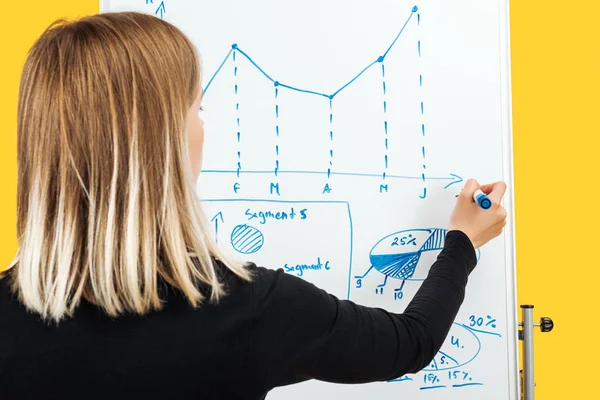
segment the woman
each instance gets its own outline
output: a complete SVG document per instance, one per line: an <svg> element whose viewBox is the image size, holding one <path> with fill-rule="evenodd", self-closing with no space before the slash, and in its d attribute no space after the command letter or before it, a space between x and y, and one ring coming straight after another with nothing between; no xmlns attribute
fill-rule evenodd
<svg viewBox="0 0 600 400"><path fill-rule="evenodd" d="M27 57L20 88L18 114L18 255L0 283L0 399L139 398L262 399L272 388L311 379L345 383L382 381L418 371L428 365L441 346L463 300L467 278L477 262L474 250L501 233L507 213L499 204L506 188L502 182L480 187L495 203L491 210L481 211L471 198L479 184L470 179L460 195L451 218L445 246L423 284L402 315L341 300L296 277L250 264L239 265L216 247L194 190L200 169L204 131L198 112L202 98L199 61L194 47L178 29L160 19L136 13L112 13L54 24L38 39Z"/></svg>

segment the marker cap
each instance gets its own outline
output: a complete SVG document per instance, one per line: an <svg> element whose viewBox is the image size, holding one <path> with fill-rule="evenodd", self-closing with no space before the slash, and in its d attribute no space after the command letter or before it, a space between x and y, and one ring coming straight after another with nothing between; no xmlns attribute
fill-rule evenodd
<svg viewBox="0 0 600 400"><path fill-rule="evenodd" d="M475 202L483 209L489 209L492 205L492 201L479 189L477 189L474 194L473 197Z"/></svg>

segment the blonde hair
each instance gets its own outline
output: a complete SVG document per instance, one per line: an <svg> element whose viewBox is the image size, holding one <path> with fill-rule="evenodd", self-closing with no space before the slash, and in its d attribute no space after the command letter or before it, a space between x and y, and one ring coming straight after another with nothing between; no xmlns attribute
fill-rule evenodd
<svg viewBox="0 0 600 400"><path fill-rule="evenodd" d="M210 289L210 299L217 302L225 293L213 262L216 258L241 279L252 279L244 265L231 260L216 244L196 194L185 126L186 114L200 90L200 64L195 48L182 32L171 24L149 15L128 12L99 14L72 22L58 21L48 28L30 50L22 73L18 107L18 159L17 230L19 247L11 273L12 286L27 307L48 319L60 320L72 314L83 298L115 316L128 312L142 314L161 308L159 289L160 278L181 291L192 306L199 306L206 297L203 287Z"/></svg>

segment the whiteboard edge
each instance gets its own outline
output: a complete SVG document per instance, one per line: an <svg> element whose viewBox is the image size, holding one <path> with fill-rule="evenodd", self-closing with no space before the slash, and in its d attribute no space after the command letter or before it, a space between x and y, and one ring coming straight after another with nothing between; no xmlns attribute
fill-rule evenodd
<svg viewBox="0 0 600 400"><path fill-rule="evenodd" d="M107 12L109 9L110 11L110 0L100 0L99 3L100 3L99 8L100 13Z"/></svg>
<svg viewBox="0 0 600 400"><path fill-rule="evenodd" d="M507 321L507 333L509 344L508 360L509 366L509 400L518 400L520 396L518 323L519 316L518 312L517 285L515 204L514 187L514 163L513 146L512 101L511 56L510 37L510 0L499 0L500 10L499 14L501 19L500 23L501 79L503 125L502 129L504 162L503 175L509 179L509 201L504 202L508 212L508 227L505 231L505 250L506 260L512 263L512 268L506 268L506 280L509 284L506 291L507 308L513 312L507 314L511 320Z"/></svg>

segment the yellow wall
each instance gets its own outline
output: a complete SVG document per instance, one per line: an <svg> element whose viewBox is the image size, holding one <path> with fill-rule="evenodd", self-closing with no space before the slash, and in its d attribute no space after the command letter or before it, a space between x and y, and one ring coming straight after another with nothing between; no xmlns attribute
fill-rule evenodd
<svg viewBox="0 0 600 400"><path fill-rule="evenodd" d="M591 304L599 305L597 283L600 279L597 247L600 199L596 197L600 180L600 33L599 25L600 5L596 0L582 0L571 5L555 0L513 0L511 7L513 101L519 303L535 303L535 316L549 315L554 318L557 328L550 334L536 334L536 355L537 397L543 400L592 398L600 354L593 329L596 316ZM33 1L13 2L3 5L2 44L0 112L0 162L2 194L0 198L0 269L11 261L16 249L15 229L16 161L16 104L19 76L27 49L48 24L59 17L74 17L98 12L98 0Z"/></svg>
<svg viewBox="0 0 600 400"><path fill-rule="evenodd" d="M17 177L16 160L16 131L17 97L21 70L28 50L50 23L60 18L73 18L99 12L99 0L57 0L53 1L41 0L22 1L6 2L2 4L3 21L0 25L0 37L2 41L0 45L0 229L0 271L6 268L13 258L17 249L16 230L16 181Z"/></svg>
<svg viewBox="0 0 600 400"><path fill-rule="evenodd" d="M515 174L517 257L519 302L535 304L535 316L551 315L557 327L550 334L535 334L537 397L542 400L559 399L600 399L596 386L595 377L600 369L594 361L600 358L595 321L599 299L600 263L598 253L600 218L600 205L597 201L600 167L600 27L600 3L596 0L565 2L554 0L514 0L511 4L513 111Z"/></svg>

